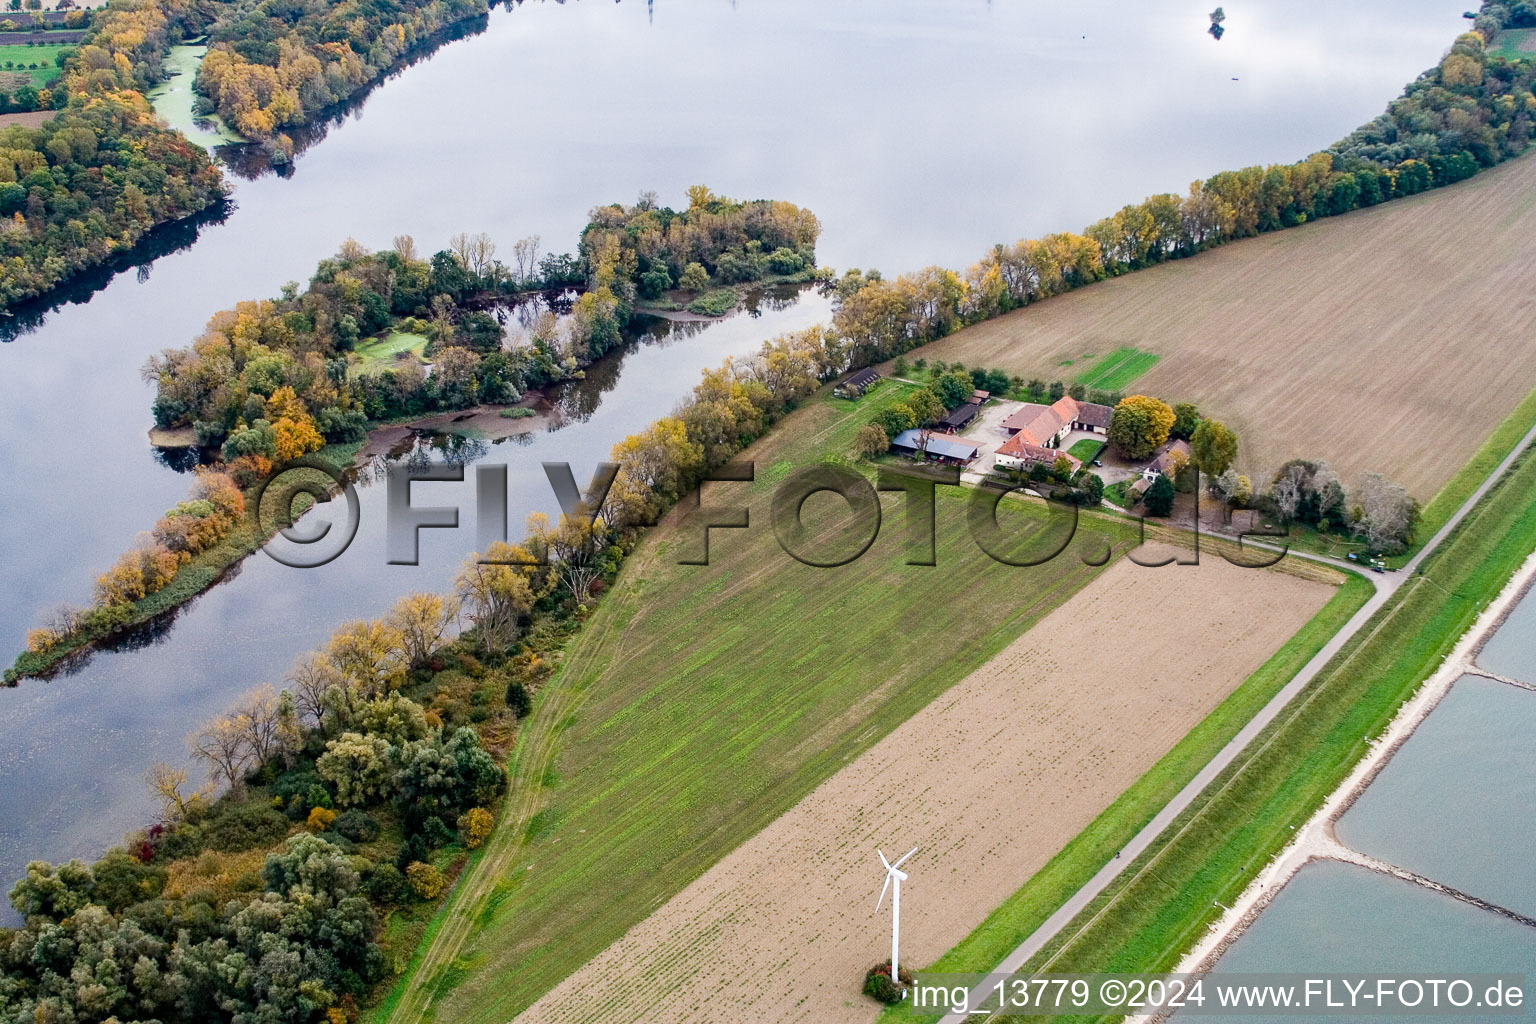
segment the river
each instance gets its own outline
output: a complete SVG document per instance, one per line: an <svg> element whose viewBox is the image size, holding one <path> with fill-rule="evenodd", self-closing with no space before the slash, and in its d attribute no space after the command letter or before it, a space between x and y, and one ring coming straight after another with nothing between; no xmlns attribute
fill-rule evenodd
<svg viewBox="0 0 1536 1024"><path fill-rule="evenodd" d="M150 391L137 374L148 354L192 340L211 313L302 279L348 235L376 248L407 232L430 252L457 231L489 231L503 246L536 232L550 251L572 250L590 207L654 189L674 205L699 181L731 196L787 198L822 217L821 263L902 271L937 262L964 267L994 242L1083 225L1125 204L1226 168L1305 157L1377 114L1405 83L1438 59L1463 24L1455 0L1365 0L1344 8L1318 0L1277 0L1232 7L1221 43L1205 35L1207 4L1158 0L1133 4L891 0L630 3L532 3L493 11L484 30L453 42L384 83L302 154L289 172L237 180L233 211L174 250L33 321L16 322L0 352L0 477L0 647L8 656L59 601L86 601L93 578L187 490L188 479L147 445ZM153 813L141 777L151 761L184 759L183 735L253 684L279 680L290 662L349 618L377 614L408 589L442 587L474 541L473 527L423 534L421 567L386 566L382 550L382 487L361 486L362 531L346 554L321 570L294 571L259 554L141 649L98 655L74 675L0 693L0 879L16 878L27 860L93 856ZM483 458L506 463L523 511L554 506L537 463L569 459L581 480L619 437L670 410L701 370L776 333L826 319L826 301L810 295L796 303L633 349L565 399L590 414L558 430L487 448ZM470 484L420 486L418 502L474 505Z"/></svg>

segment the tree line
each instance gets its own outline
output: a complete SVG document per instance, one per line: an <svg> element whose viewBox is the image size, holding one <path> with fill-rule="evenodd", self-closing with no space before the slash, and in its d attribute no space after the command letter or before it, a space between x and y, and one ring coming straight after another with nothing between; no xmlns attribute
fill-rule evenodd
<svg viewBox="0 0 1536 1024"><path fill-rule="evenodd" d="M1193 403L1168 404L1148 395L1131 395L1117 403L1108 430L1107 443L1126 459L1145 460L1169 441L1187 441L1190 450L1187 456L1180 450L1168 450L1168 466L1143 496L1148 516L1171 516L1177 491L1201 487L1222 503L1228 517L1234 509L1256 508L1282 526L1306 525L1323 531L1348 534L1363 540L1371 551L1393 553L1407 549L1418 523L1421 508L1403 487L1375 473L1365 473L1350 491L1325 460L1292 459L1279 468L1267 487L1257 492L1250 478L1233 467L1239 448L1238 434L1219 420L1203 416Z"/></svg>
<svg viewBox="0 0 1536 1024"><path fill-rule="evenodd" d="M1383 114L1324 151L1296 163L1222 172L1192 185L1187 195L1162 194L1126 207L1076 233L1067 232L995 246L964 273L934 266L889 281L877 272L847 271L836 283L835 329L848 343L850 367L877 363L973 324L1075 288L1240 239L1369 206L1459 181L1523 152L1530 143L1536 107L1536 61L1489 57L1486 45L1501 28L1523 22L1530 8L1486 3L1471 31L1460 36L1440 63L1417 78Z"/></svg>
<svg viewBox="0 0 1536 1024"><path fill-rule="evenodd" d="M507 776L500 763L561 645L579 626L622 560L621 534L599 517L533 515L523 539L466 558L450 594L407 594L381 619L349 622L291 668L281 690L258 686L189 737L191 755L206 771L206 784L196 785L179 766L155 764L145 778L161 805L160 821L130 836L95 864L33 862L9 894L24 927L0 931L0 1021L154 1020L175 1024L217 1021L349 1022L412 951L419 935L409 930L390 941L380 924L392 909L442 899L450 872L490 835Z"/></svg>

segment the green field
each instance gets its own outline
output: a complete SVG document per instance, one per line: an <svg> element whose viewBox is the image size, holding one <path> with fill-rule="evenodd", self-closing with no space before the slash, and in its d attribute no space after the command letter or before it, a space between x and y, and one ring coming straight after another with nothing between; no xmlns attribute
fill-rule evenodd
<svg viewBox="0 0 1536 1024"><path fill-rule="evenodd" d="M1523 29L1506 29L1499 32L1488 50L1489 55L1511 60L1522 59L1527 60L1536 58L1536 29L1527 28Z"/></svg>
<svg viewBox="0 0 1536 1024"><path fill-rule="evenodd" d="M1098 457L1099 453L1106 447L1105 442L1084 438L1072 444L1066 453L1077 459L1085 465L1090 464L1093 459Z"/></svg>
<svg viewBox="0 0 1536 1024"><path fill-rule="evenodd" d="M56 62L57 54L71 52L76 46L68 44L45 44L36 46L24 44L0 44L0 72L17 73L30 72L33 87L41 87L60 77L61 71ZM33 64L39 65L34 69L28 67Z"/></svg>
<svg viewBox="0 0 1536 1024"><path fill-rule="evenodd" d="M437 944L425 953L409 991L393 993L376 1019L504 1023L817 786L1021 634L1100 572L1069 553L1039 566L1010 569L983 554L964 528L965 498L953 487L939 490L937 567L904 565L903 520L893 502L875 545L860 559L837 569L812 569L782 552L770 525L770 494L793 470L831 456L849 463L853 436L880 403L900 400L912 386L890 381L861 403L818 396L743 455L759 467L753 484L710 484L703 493L706 505L750 502L752 530L714 530L708 567L678 566L680 557L699 554L699 528L682 525L676 512L642 542L538 701L514 755L514 783L499 831L445 913ZM1128 523L1096 518L1080 527L1092 547L1128 548L1134 534ZM1038 530L1041 514L1024 502L1008 502L998 511L1003 524ZM805 515L818 519L821 498L812 498Z"/></svg>
<svg viewBox="0 0 1536 1024"><path fill-rule="evenodd" d="M1229 904L1314 812L1368 750L1369 737L1379 735L1405 699L1429 676L1536 544L1536 459L1528 451L1423 568L1435 583L1411 582L1353 639L1300 696L1141 859L1026 966L1025 971L1078 972L1150 972L1170 969L1221 912L1215 901ZM977 958L963 963L966 970L983 970L996 962L1001 943L986 944L976 935ZM1057 905L1091 869L1086 861L1053 894L1037 897L1041 907ZM945 961L961 968L952 953Z"/></svg>
<svg viewBox="0 0 1536 1024"><path fill-rule="evenodd" d="M1076 376L1075 382L1088 388L1113 392L1121 391L1153 367L1160 359L1159 355L1128 346L1119 348L1101 358L1089 368Z"/></svg>
<svg viewBox="0 0 1536 1024"><path fill-rule="evenodd" d="M354 351L360 358L359 372L373 372L390 367L400 361L400 353L411 353L417 360L421 359L429 340L423 335L394 331L382 338L372 339L358 345Z"/></svg>

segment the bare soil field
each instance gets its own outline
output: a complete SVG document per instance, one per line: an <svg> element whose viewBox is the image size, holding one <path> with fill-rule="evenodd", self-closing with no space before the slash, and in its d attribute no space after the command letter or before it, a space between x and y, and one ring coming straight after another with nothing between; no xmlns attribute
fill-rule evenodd
<svg viewBox="0 0 1536 1024"><path fill-rule="evenodd" d="M1018 639L814 790L809 796L718 863L517 1018L529 1022L626 1021L709 1022L870 1022L880 1008L858 993L864 970L889 954L890 907L874 911L883 876L874 848L894 857L917 845L903 890L903 963L929 963L964 937L1200 721L1329 599L1339 578L1333 571L1291 560L1282 570L1243 570L1208 555L1198 567L1142 568L1123 558Z"/></svg>
<svg viewBox="0 0 1536 1024"><path fill-rule="evenodd" d="M51 110L36 111L0 114L0 130L14 124L19 124L35 128L40 126L53 118L58 111Z"/></svg>
<svg viewBox="0 0 1536 1024"><path fill-rule="evenodd" d="M1530 286L1530 268L1536 265L1536 157L1526 156L1444 189L1241 242L1081 289L960 332L911 354L1052 380L1063 376L1058 363L1133 345L1163 357L1131 389L1175 401L1191 401L1240 432L1239 469L1265 479L1289 457L1327 458L1351 485L1361 472L1377 471L1404 484L1422 502L1432 497L1536 383L1528 370L1536 361L1536 293Z"/></svg>

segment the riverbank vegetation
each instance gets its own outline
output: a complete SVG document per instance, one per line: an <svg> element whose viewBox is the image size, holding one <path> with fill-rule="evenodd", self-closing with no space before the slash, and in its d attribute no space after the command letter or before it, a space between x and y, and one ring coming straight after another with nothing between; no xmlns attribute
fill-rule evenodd
<svg viewBox="0 0 1536 1024"><path fill-rule="evenodd" d="M245 498L253 498L271 475L330 444L348 463L374 423L487 404L512 404L531 391L571 377L621 344L644 276L706 260L713 271L770 245L769 254L795 244L797 261L811 265L818 225L813 215L788 203L728 201L700 186L689 210L679 214L646 200L634 207L600 207L582 239L580 256L538 254L538 239L520 240L505 264L488 235L463 233L429 258L418 254L413 239L401 235L390 249L374 253L350 240L320 265L302 293L294 282L276 299L247 302L217 314L189 348L166 350L146 363L143 377L157 389L152 408L157 429L192 428L198 447L219 454L223 472L202 474L190 500L174 509L108 572L90 609L63 608L29 634L28 647L5 674L6 682L49 671L70 655L144 624L202 592L288 521L283 516L243 516ZM503 305L532 293L574 287L584 288L563 320L546 309L523 338L508 339ZM716 451L743 428L732 419L713 424L708 441ZM810 358L811 387L832 371L829 348ZM312 472L314 485L329 489L331 483ZM615 230L615 212L626 218L624 231ZM666 228L660 245L650 235Z"/></svg>
<svg viewBox="0 0 1536 1024"><path fill-rule="evenodd" d="M17 685L22 678L50 675L84 657L97 645L115 643L151 628L221 579L281 528L290 524L294 509L256 507L263 478L256 475L268 460L252 460L225 473L207 467L198 470L188 498L170 510L97 580L89 606L64 605L52 611L43 625L28 631L27 647L3 673L6 685ZM334 486L331 475L313 468L290 469L292 483L323 493ZM323 447L315 456L338 472L352 462L360 444Z"/></svg>
<svg viewBox="0 0 1536 1024"><path fill-rule="evenodd" d="M783 201L739 202L713 193L706 185L688 188L689 207L679 212L660 205L656 193L644 193L634 206L611 205L594 209L582 237L581 252L588 265L611 264L634 291L625 297L652 309L684 309L702 315L722 315L735 309L741 297L736 286L765 286L770 284L807 283L816 278L815 247L821 224L812 212Z"/></svg>
<svg viewBox="0 0 1536 1024"><path fill-rule="evenodd" d="M302 124L325 108L343 102L378 79L407 52L448 27L487 14L486 0L398 0L386 6L357 0L304 0L289 5L230 3L207 27L209 47L194 86L202 101L198 113L217 113L225 122L251 140L268 140L287 127Z"/></svg>
<svg viewBox="0 0 1536 1024"><path fill-rule="evenodd" d="M81 271L104 263L130 249L154 227L194 215L221 200L225 193L221 176L204 151L159 125L142 92L160 77L160 59L195 17L190 4L127 0L97 11L79 46L66 57L61 78L32 95L17 88L9 98L13 110L21 98L37 109L58 109L57 116L37 127L10 125L0 132L0 269L0 308L45 292Z"/></svg>
<svg viewBox="0 0 1536 1024"><path fill-rule="evenodd" d="M510 647L536 618L547 636L558 638L569 601L549 569L486 569L470 562L453 596L415 594L402 598L383 620L343 625L325 647L296 663L282 693L263 685L188 738L192 756L207 769L208 786L189 786L185 769L156 764L146 779L163 807L159 822L129 837L94 865L32 863L9 897L26 924L0 933L0 1021L99 1020L340 1022L358 1020L358 1003L411 954L432 907L489 833L506 779L499 760L525 706L516 696L541 673L539 657ZM478 628L453 636L460 599L481 615L488 595L515 604L508 632L487 646ZM484 572L501 574L488 588Z"/></svg>

